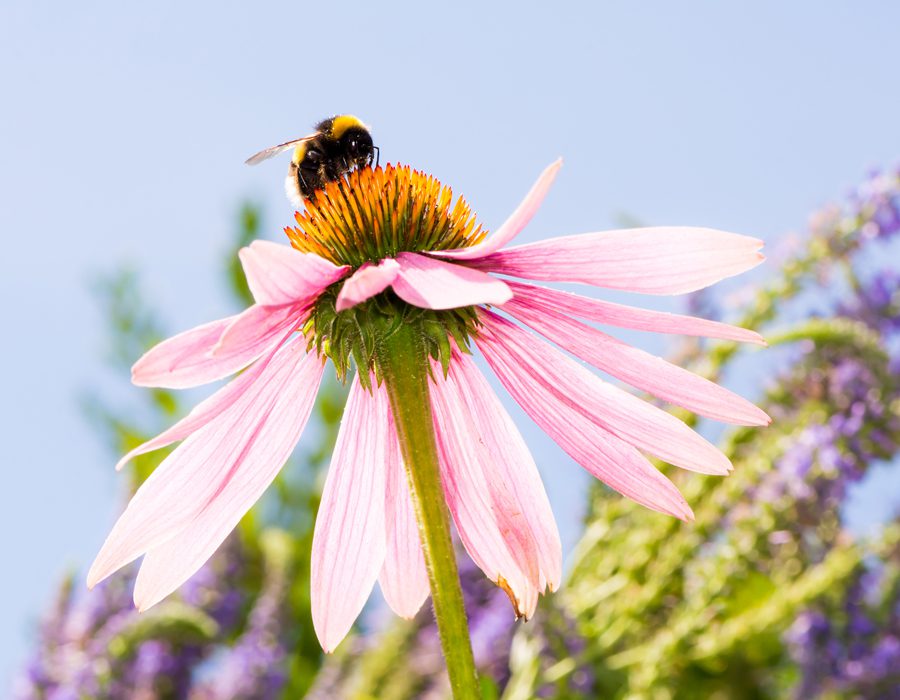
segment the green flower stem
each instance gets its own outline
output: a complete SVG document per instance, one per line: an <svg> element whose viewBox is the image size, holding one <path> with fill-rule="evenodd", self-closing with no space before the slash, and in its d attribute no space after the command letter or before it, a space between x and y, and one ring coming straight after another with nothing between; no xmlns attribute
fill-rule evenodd
<svg viewBox="0 0 900 700"><path fill-rule="evenodd" d="M437 449L433 427L428 380L429 368L423 333L416 323L405 322L382 337L377 352L378 365L389 396L417 520L430 583L433 605L454 700L478 699L480 694L454 550L450 534L450 520L441 485Z"/></svg>

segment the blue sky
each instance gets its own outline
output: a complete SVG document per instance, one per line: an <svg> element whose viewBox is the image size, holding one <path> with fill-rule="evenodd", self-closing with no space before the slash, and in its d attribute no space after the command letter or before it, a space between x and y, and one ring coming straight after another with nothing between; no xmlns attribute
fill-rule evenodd
<svg viewBox="0 0 900 700"><path fill-rule="evenodd" d="M787 231L802 229L809 212L841 194L870 168L900 158L900 92L896 88L896 28L900 26L900 5L885 1L862 4L805 2L390 3L180 2L12 2L0 4L0 141L0 193L6 266L0 281L6 306L3 359L7 397L2 409L7 482L0 524L9 572L0 582L0 685L23 656L34 620L66 567L85 565L98 548L118 506L113 461L79 413L77 394L103 380L101 321L88 293L90 279L124 261L139 266L153 302L175 328L187 327L227 311L217 272L240 199L250 196L265 204L272 238L293 213L282 195L283 161L246 169L242 160L261 147L305 133L318 119L336 112L355 112L371 124L384 161L414 163L464 193L489 228L498 225L544 166L561 154L566 162L557 185L522 240L612 227L624 211L648 223L698 224L758 235L771 243ZM530 426L525 432L546 474L555 510L571 543L576 521L572 507L585 483L578 469Z"/></svg>

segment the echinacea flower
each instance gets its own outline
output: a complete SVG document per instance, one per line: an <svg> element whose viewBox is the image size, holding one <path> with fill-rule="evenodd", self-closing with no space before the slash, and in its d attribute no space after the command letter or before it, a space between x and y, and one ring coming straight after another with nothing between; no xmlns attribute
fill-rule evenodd
<svg viewBox="0 0 900 700"><path fill-rule="evenodd" d="M693 513L674 485L651 464L645 453L698 473L727 474L730 460L679 419L603 379L520 324L595 367L639 389L704 416L740 425L764 425L769 417L751 403L709 381L615 339L586 322L763 344L754 332L703 319L629 307L499 277L584 284L651 294L677 294L696 290L752 268L762 260L759 240L711 229L667 227L599 232L506 248L537 211L561 165L548 166L513 215L490 236L481 229L464 200L432 178L405 167L363 168L317 192L287 231L291 247L258 240L239 252L255 304L240 314L199 326L160 343L134 364L133 381L140 386L191 388L244 370L162 434L128 453L122 460L181 441L135 494L104 544L89 573L89 586L144 554L134 593L135 605L145 610L172 592L202 566L275 477L298 440L309 417L327 357L343 379L356 366L316 524L312 556L312 608L315 628L324 649L331 652L353 625L377 578L390 608L406 618L415 614L430 592L414 505L398 442L397 404L389 400L380 355L384 340L402 328L415 326L429 358L432 424L417 427L435 435L443 493L463 545L476 564L509 595L518 616L531 617L540 594L559 587L562 553L555 521L534 461L515 425L468 353L476 345L503 385L531 418L584 468L617 491L650 508L688 520Z"/></svg>

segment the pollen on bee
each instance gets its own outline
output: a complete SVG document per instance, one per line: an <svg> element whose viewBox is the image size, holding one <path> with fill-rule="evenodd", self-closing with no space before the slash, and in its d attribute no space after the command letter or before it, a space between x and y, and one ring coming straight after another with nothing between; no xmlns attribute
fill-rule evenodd
<svg viewBox="0 0 900 700"><path fill-rule="evenodd" d="M471 246L481 241L487 233L477 222L475 216L462 196L455 199L452 190L433 177L404 166L388 165L384 167L367 167L354 170L338 180L328 183L304 202L304 209L295 214L296 226L284 229L294 247L303 252L313 252L336 263L357 266L368 261L376 262L404 251L443 250Z"/></svg>

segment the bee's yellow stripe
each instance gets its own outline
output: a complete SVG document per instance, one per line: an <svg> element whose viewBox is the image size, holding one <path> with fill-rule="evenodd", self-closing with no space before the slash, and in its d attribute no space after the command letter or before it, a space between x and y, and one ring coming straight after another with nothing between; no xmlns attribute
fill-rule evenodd
<svg viewBox="0 0 900 700"><path fill-rule="evenodd" d="M365 129L366 128L362 121L353 115L341 115L334 118L331 131L331 136L335 139L340 139L343 134L350 128L355 126Z"/></svg>
<svg viewBox="0 0 900 700"><path fill-rule="evenodd" d="M299 164L303 159L305 155L306 149L306 142L302 142L295 147L294 153L292 161L295 164Z"/></svg>

